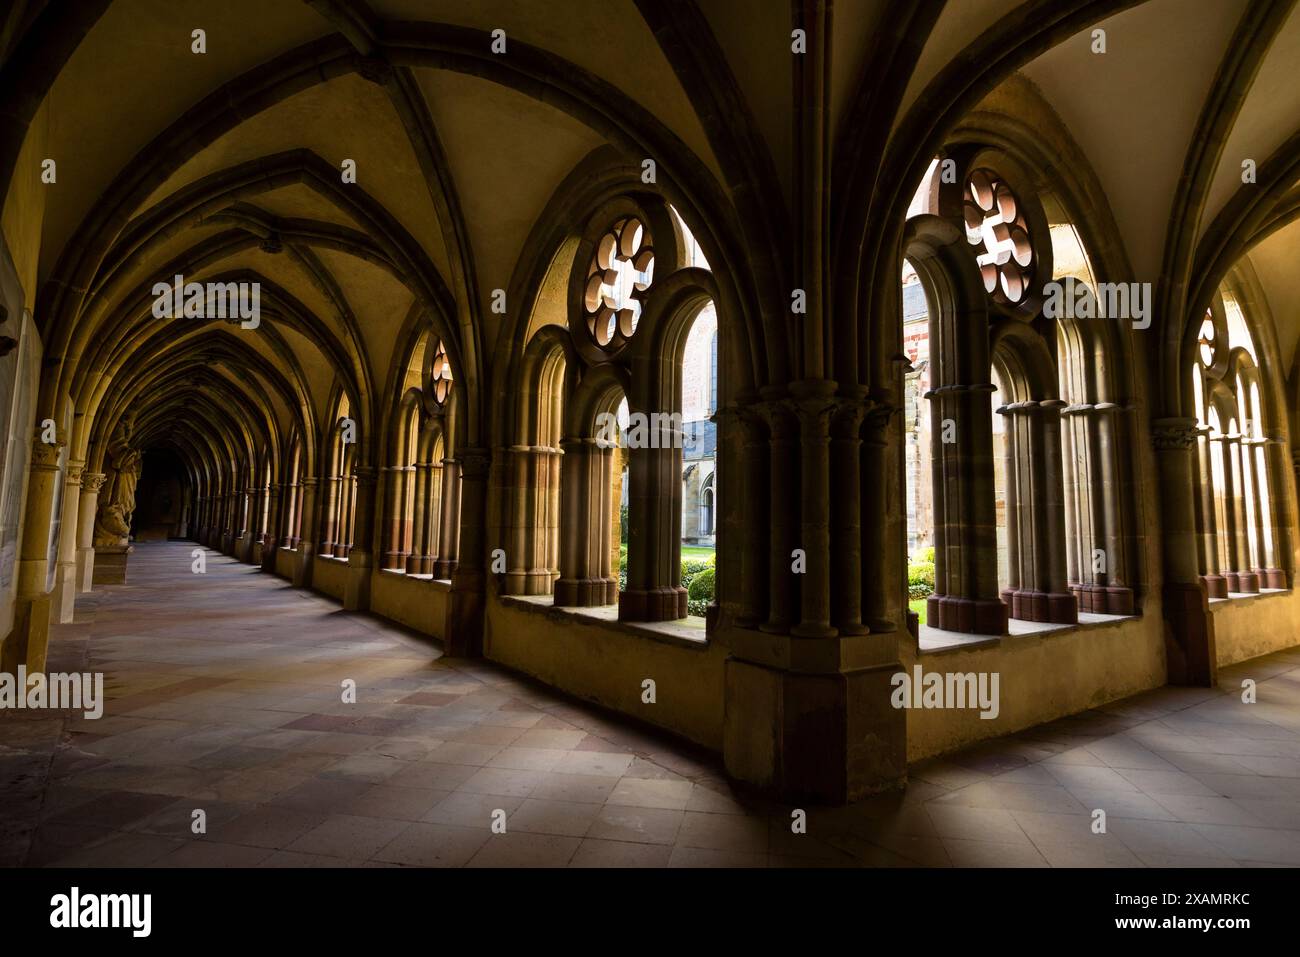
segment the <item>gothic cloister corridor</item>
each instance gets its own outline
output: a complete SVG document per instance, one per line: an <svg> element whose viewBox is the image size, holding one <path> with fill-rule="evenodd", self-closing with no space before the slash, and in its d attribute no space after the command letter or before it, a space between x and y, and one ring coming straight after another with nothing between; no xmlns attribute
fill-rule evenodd
<svg viewBox="0 0 1300 957"><path fill-rule="evenodd" d="M832 867L1127 867L1300 865L1300 651L1223 670L1219 689L1160 689L912 768L908 792L839 809L809 807L807 835L790 834L790 807L733 789L716 758L614 715L571 700L494 665L443 658L436 644L369 615L340 612L338 603L211 552L203 575L193 573L189 542L141 545L132 583L97 592L56 635L59 670L103 670L109 699L102 719L46 712L7 715L0 723L0 865L252 867L438 866ZM1232 693L1248 669L1269 704L1247 709ZM1109 834L1093 835L1087 808L1111 808ZM510 818L507 834L493 834L487 825L495 808ZM207 834L189 833L195 806L207 812ZM356 680L357 704L341 704L340 683Z"/></svg>
<svg viewBox="0 0 1300 957"><path fill-rule="evenodd" d="M917 948L997 922L1015 936L1289 927L1292 906L1279 876L1300 860L1300 0L0 0L0 931L112 931L181 945L247 936L259 921L330 938L333 902L356 929L430 922L529 931L572 902L659 930L657 908L736 895L744 926L861 911Z"/></svg>

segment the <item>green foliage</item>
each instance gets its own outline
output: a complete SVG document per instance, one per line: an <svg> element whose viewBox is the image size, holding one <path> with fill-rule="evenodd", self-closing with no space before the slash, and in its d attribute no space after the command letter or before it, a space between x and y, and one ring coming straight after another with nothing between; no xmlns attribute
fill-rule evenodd
<svg viewBox="0 0 1300 957"><path fill-rule="evenodd" d="M688 598L687 606L688 610L688 615L699 617L705 617L710 602L707 600L696 600Z"/></svg>
<svg viewBox="0 0 1300 957"><path fill-rule="evenodd" d="M908 593L910 599L919 599L927 597L935 591L935 567L932 561L915 561L908 564ZM932 554L934 549L926 549Z"/></svg>
<svg viewBox="0 0 1300 957"><path fill-rule="evenodd" d="M626 552L626 543L628 542L629 516L629 509L627 505L620 506L620 542L623 543L623 553L625 558Z"/></svg>
<svg viewBox="0 0 1300 957"><path fill-rule="evenodd" d="M689 590L691 584L695 577L706 570L714 569L715 557L710 557L706 559L684 557L681 562L681 586Z"/></svg>
<svg viewBox="0 0 1300 957"><path fill-rule="evenodd" d="M696 574L688 587L688 601L702 601L706 604L714 598L715 592L715 568L711 566Z"/></svg>

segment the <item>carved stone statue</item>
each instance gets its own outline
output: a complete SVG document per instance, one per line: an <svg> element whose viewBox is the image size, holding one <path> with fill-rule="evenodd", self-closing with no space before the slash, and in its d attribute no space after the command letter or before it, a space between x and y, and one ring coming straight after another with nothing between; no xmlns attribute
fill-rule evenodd
<svg viewBox="0 0 1300 957"><path fill-rule="evenodd" d="M106 475L104 488L101 493L96 521L94 542L96 546L125 545L129 539L131 518L136 505L135 492L142 467L141 453L130 444L132 422L128 420L123 423L122 432L113 440L107 453L104 467Z"/></svg>

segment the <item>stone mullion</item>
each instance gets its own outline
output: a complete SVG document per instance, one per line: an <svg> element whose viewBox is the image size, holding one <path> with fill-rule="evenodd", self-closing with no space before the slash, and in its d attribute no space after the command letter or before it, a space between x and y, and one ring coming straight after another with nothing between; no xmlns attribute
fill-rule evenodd
<svg viewBox="0 0 1300 957"><path fill-rule="evenodd" d="M1001 598L1007 604L1009 617L1018 618L1022 616L1020 592L1025 588L1021 569L1022 547L1021 536L1027 533L1029 522L1025 521L1022 513L1028 495L1021 492L1026 483L1021 471L1025 457L1020 454L1023 439L1020 433L1023 412L1017 405L1005 405L995 413L1003 416L1003 449L1004 511L1006 531L1007 567L1007 588L1001 592Z"/></svg>
<svg viewBox="0 0 1300 957"><path fill-rule="evenodd" d="M77 589L76 572L76 554L77 528L81 498L80 494L84 462L68 462L62 499L59 537L56 547L55 587L53 599L51 623L67 623L73 620Z"/></svg>
<svg viewBox="0 0 1300 957"><path fill-rule="evenodd" d="M429 517L427 497L431 471L431 464L416 462L414 469L412 497L411 544L402 567L409 574L420 574L422 570Z"/></svg>
<svg viewBox="0 0 1300 957"><path fill-rule="evenodd" d="M336 503L339 492L339 486L340 478L336 475L332 475L326 478L322 504L322 515L323 521L318 549L320 554L330 556L334 554L336 531L335 525L337 513Z"/></svg>
<svg viewBox="0 0 1300 957"><path fill-rule="evenodd" d="M559 558L562 529L562 509L561 511L563 453L559 448L552 448L546 458L548 482L546 503L547 523L545 565L547 572L547 580L543 593L553 593L555 583L560 573L560 562Z"/></svg>
<svg viewBox="0 0 1300 957"><path fill-rule="evenodd" d="M1105 587L1105 605L1095 610L1113 614L1130 615L1134 613L1134 593L1130 582L1129 555L1125 534L1126 514L1124 510L1123 471L1120 456L1127 453L1129 446L1125 438L1128 430L1127 419L1130 410L1116 403L1097 404L1098 455L1103 461L1103 472L1100 480L1101 508L1094 507L1102 527L1100 542L1104 542L1105 570L1099 583ZM1096 493L1091 493L1093 502L1097 499Z"/></svg>
<svg viewBox="0 0 1300 957"><path fill-rule="evenodd" d="M1221 563L1217 500L1218 491L1214 483L1213 456L1218 452L1207 425L1196 429L1196 450L1199 481L1197 485L1199 492L1201 522L1197 537L1198 554L1203 567L1202 577L1206 584L1209 598L1226 598L1228 593L1227 580L1222 573L1227 570Z"/></svg>
<svg viewBox="0 0 1300 957"><path fill-rule="evenodd" d="M1271 550L1267 557L1266 580L1269 588L1289 588L1285 557L1291 553L1288 544L1290 526L1286 476L1288 466L1285 443L1279 438L1269 437L1264 445L1265 479L1269 505L1269 528L1272 534Z"/></svg>
<svg viewBox="0 0 1300 957"><path fill-rule="evenodd" d="M599 532L596 543L597 552L594 566L599 580L594 589L599 596L602 604L614 604L617 600L617 576L611 570L611 548L613 539L612 476L615 455L619 450L614 449L597 449L594 454L594 480L596 484L595 514L601 517L596 525Z"/></svg>
<svg viewBox="0 0 1300 957"><path fill-rule="evenodd" d="M433 571L435 578L446 580L450 579L457 565L458 555L459 514L460 510L459 463L453 459L443 459L442 490L440 498L439 548Z"/></svg>
<svg viewBox="0 0 1300 957"><path fill-rule="evenodd" d="M385 503L385 513L380 524L384 531L383 570L405 570L406 553L403 549L404 525L404 515L407 491L405 477L405 470L401 466L385 467L379 470L384 484L383 499Z"/></svg>
<svg viewBox="0 0 1300 957"><path fill-rule="evenodd" d="M930 392L932 415L939 419L934 430L937 461L935 497L936 527L942 514L943 550L936 550L936 586L941 579L947 591L928 598L927 620L933 627L969 633L1001 634L1006 631L1007 608L998 596L995 498L992 483L992 435L989 396L995 389L991 383L945 384ZM943 442L945 419L952 422L953 442Z"/></svg>
<svg viewBox="0 0 1300 957"><path fill-rule="evenodd" d="M1257 578L1250 569L1252 565L1249 538L1249 525L1246 507L1246 497L1241 450L1241 433L1235 432L1226 437L1224 446L1227 459L1225 473L1230 473L1229 481L1231 490L1232 528L1232 569L1236 577L1236 591L1243 593L1253 593L1258 591Z"/></svg>
<svg viewBox="0 0 1300 957"><path fill-rule="evenodd" d="M426 492L424 544L421 548L420 563L420 575L433 575L438 563L438 554L442 549L442 529L443 525L442 504L443 485L446 481L447 466L440 462L429 463L429 486Z"/></svg>
<svg viewBox="0 0 1300 957"><path fill-rule="evenodd" d="M1260 588L1268 587L1269 569L1274 564L1269 536L1266 530L1265 506L1269 499L1267 470L1263 457L1266 440L1257 438L1243 441L1244 466L1250 469L1251 480L1250 484L1254 518L1252 533L1255 542L1254 555L1255 561L1251 570L1256 576Z"/></svg>
<svg viewBox="0 0 1300 957"><path fill-rule="evenodd" d="M270 483L265 490L267 509L265 528L262 544L261 564L264 571L274 572L279 544L280 515L284 490L282 486Z"/></svg>
<svg viewBox="0 0 1300 957"><path fill-rule="evenodd" d="M561 486L562 493L559 565L560 575L554 586L554 604L561 606L578 606L582 579L589 576L585 573L587 511L584 505L586 494L587 445L582 438L565 438L560 442L563 452Z"/></svg>
<svg viewBox="0 0 1300 957"><path fill-rule="evenodd" d="M1069 464L1063 475L1063 498L1066 528L1075 532L1073 543L1066 544L1066 574L1069 588L1079 594L1086 607L1091 610L1089 588L1093 583L1090 578L1091 561L1085 564L1083 556L1089 553L1090 542L1096 538L1096 531L1091 524L1091 512L1082 501L1085 476L1091 476L1091 463L1086 460L1087 444L1079 441L1079 433L1082 422L1078 406L1074 405L1061 410L1063 418L1061 438L1063 461Z"/></svg>
<svg viewBox="0 0 1300 957"><path fill-rule="evenodd" d="M528 594L529 571L533 567L532 554L536 532L536 477L535 458L530 447L517 446L501 451L505 459L501 466L507 478L503 492L506 500L505 508L509 521L506 531L506 538L509 545L502 593L518 595Z"/></svg>

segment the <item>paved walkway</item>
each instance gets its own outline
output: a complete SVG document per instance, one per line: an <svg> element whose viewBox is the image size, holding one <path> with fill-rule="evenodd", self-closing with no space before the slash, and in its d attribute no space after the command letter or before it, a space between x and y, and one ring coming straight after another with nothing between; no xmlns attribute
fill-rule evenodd
<svg viewBox="0 0 1300 957"><path fill-rule="evenodd" d="M76 623L53 629L51 671L104 671L109 707L97 722L60 712L0 711L0 865L315 866L983 866L1300 865L1300 648L1225 670L1220 689L1161 689L913 768L908 792L842 809L809 809L808 834L791 834L789 808L733 792L714 757L557 694L492 664L442 659L434 643L374 617L340 612L337 604L209 551L206 576L191 574L190 543L137 545L129 584L83 596ZM1258 681L1259 704L1239 702L1243 677ZM1094 808L1107 811L1107 834L1090 831ZM341 682L356 681L358 703L341 702ZM191 830L196 808L205 812L206 834ZM491 832L495 811L505 812L506 834Z"/></svg>

